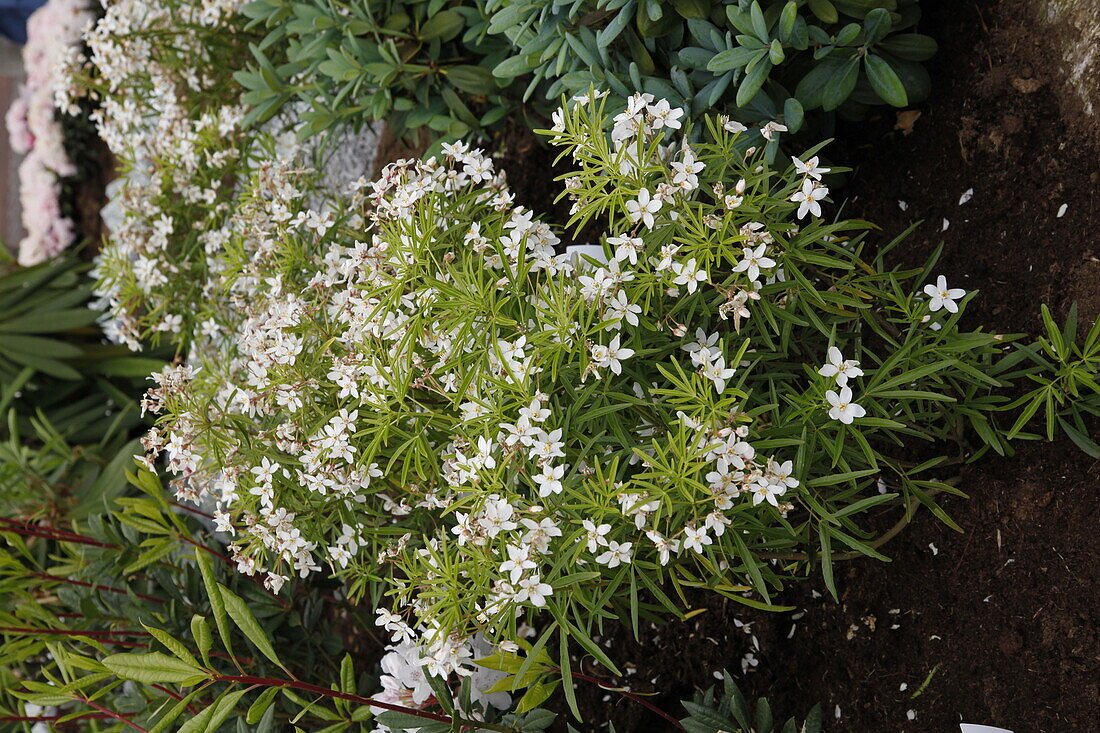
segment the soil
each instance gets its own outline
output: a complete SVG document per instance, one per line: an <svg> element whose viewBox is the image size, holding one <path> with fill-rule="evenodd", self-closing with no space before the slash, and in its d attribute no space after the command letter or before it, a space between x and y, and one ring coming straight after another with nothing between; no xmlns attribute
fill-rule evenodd
<svg viewBox="0 0 1100 733"><path fill-rule="evenodd" d="M960 485L971 497L944 502L963 532L959 535L926 512L885 548L893 562L853 561L838 572L839 604L826 596L820 580L793 589L785 600L799 609L789 614L763 614L713 596L694 597L699 616L665 627L643 628L639 643L624 629L612 627L601 641L629 673L619 681L679 718L679 700L715 683L714 672L730 668L748 694L767 694L778 716L803 715L815 702L823 703L830 732L957 731L959 721L992 725L1021 732L1070 733L1100 730L1100 571L1097 567L1100 465L1065 441L1025 445L1014 458L988 457L963 471ZM935 85L931 100L906 114L887 111L860 123L843 123L829 155L852 167L845 214L877 223L883 244L914 222L923 222L891 256L898 266L921 265L942 241L945 247L938 268L953 285L982 291L966 311L969 324L1003 332L1038 332L1041 302L1060 319L1074 300L1088 321L1100 314L1100 211L1092 201L1100 185L1100 136L1081 134L1090 124L1058 79L1058 31L1037 26L1038 0L973 3L960 0L923 0L922 31L937 38L942 49L930 66ZM618 731L667 731L669 724L618 694L585 684L576 690L586 718L581 730L600 730L610 720ZM742 677L742 657L751 650L759 665Z"/></svg>

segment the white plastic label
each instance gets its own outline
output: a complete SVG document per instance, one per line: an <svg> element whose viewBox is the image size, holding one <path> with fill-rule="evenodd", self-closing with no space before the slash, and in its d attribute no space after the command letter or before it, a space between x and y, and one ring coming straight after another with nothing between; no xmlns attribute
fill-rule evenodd
<svg viewBox="0 0 1100 733"><path fill-rule="evenodd" d="M961 733L1013 733L1013 732L1005 729L983 725L960 723Z"/></svg>

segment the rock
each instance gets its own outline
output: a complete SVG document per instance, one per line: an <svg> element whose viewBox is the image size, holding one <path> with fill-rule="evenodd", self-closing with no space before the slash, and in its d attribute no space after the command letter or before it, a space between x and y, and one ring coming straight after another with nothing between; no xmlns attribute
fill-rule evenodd
<svg viewBox="0 0 1100 733"><path fill-rule="evenodd" d="M1056 51L1060 52L1062 59L1062 72L1067 89L1078 96L1085 115L1096 115L1100 108L1100 4L1095 0L1038 0L1039 17L1052 27L1039 33L1053 32L1050 39Z"/></svg>

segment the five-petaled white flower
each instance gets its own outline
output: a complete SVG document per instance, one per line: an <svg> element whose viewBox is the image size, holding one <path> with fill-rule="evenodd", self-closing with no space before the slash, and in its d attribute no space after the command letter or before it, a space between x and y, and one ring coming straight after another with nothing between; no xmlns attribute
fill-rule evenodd
<svg viewBox="0 0 1100 733"><path fill-rule="evenodd" d="M769 269L777 265L776 261L766 256L767 244L761 244L755 248L744 247L742 259L738 263L733 269L734 272L747 272L749 279L754 281L758 279L761 269Z"/></svg>
<svg viewBox="0 0 1100 733"><path fill-rule="evenodd" d="M958 305L955 301L964 297L966 293L965 289L958 288L948 289L946 276L939 275L935 284L929 284L924 287L923 292L930 297L929 307L932 312L936 312L942 308L953 314L958 312Z"/></svg>
<svg viewBox="0 0 1100 733"><path fill-rule="evenodd" d="M684 112L682 108L672 108L667 100L662 99L657 102L647 106L647 110L652 119L652 126L654 130L660 129L664 127L671 129L681 129L681 123L679 118L683 116Z"/></svg>
<svg viewBox="0 0 1100 733"><path fill-rule="evenodd" d="M597 526L589 520L582 520L582 526L586 531L587 548L589 552L596 552L599 546L608 546L608 541L605 536L610 532L611 528L610 524L602 524Z"/></svg>
<svg viewBox="0 0 1100 733"><path fill-rule="evenodd" d="M627 359L635 353L633 349L620 347L620 337L616 336L607 346L595 345L591 347L591 354L593 362L600 368L609 368L616 374L622 374L621 361Z"/></svg>
<svg viewBox="0 0 1100 733"><path fill-rule="evenodd" d="M686 550L693 550L698 554L702 554L704 545L709 545L713 543L712 539L707 533L706 527L697 528L687 525L684 530L683 548Z"/></svg>
<svg viewBox="0 0 1100 733"><path fill-rule="evenodd" d="M736 373L736 368L725 368L724 356L718 356L717 358L703 365L701 370L704 377L712 381L718 394L722 394L726 386L726 381Z"/></svg>
<svg viewBox="0 0 1100 733"><path fill-rule="evenodd" d="M808 177L803 182L802 187L792 195L790 200L800 204L797 213L797 218L802 220L808 212L819 218L822 214L821 208L818 202L828 195L830 189Z"/></svg>
<svg viewBox="0 0 1100 733"><path fill-rule="evenodd" d="M819 181L821 180L821 175L830 171L832 169L818 166L819 160L818 156L814 156L804 162L796 157L792 156L792 160L798 173L809 177Z"/></svg>
<svg viewBox="0 0 1100 733"><path fill-rule="evenodd" d="M697 267L697 262L695 258L691 258L686 263L675 262L671 264L671 269L674 274L673 283L679 285L685 285L690 293L694 293L697 289L698 283L706 280L708 276L706 271Z"/></svg>
<svg viewBox="0 0 1100 733"><path fill-rule="evenodd" d="M560 465L556 466L544 465L541 473L534 475L533 479L538 486L538 495L544 498L552 494L561 493L563 488L561 480L564 475L565 465Z"/></svg>
<svg viewBox="0 0 1100 733"><path fill-rule="evenodd" d="M755 483L752 487L753 498L752 502L754 507L765 501L774 506L778 506L778 501L776 497L785 492L785 486L774 484L764 481L760 481Z"/></svg>
<svg viewBox="0 0 1100 733"><path fill-rule="evenodd" d="M866 409L852 401L853 397L851 389L845 386L838 393L832 390L826 391L826 398L831 407L829 411L829 417L845 424L851 424L854 419L866 416Z"/></svg>
<svg viewBox="0 0 1100 733"><path fill-rule="evenodd" d="M641 221L646 227L652 229L654 225L654 215L659 212L663 203L661 199L652 197L648 189L643 188L639 192L637 200L626 201L626 210L632 221L637 222Z"/></svg>
<svg viewBox="0 0 1100 733"><path fill-rule="evenodd" d="M828 363L821 367L818 372L821 376L834 377L838 386L843 387L847 385L848 379L860 376L864 373L859 367L859 361L851 360L844 360L840 351L836 346L828 348Z"/></svg>
<svg viewBox="0 0 1100 733"><path fill-rule="evenodd" d="M529 601L532 605L540 608L546 606L546 597L551 595L553 590L551 585L541 582L540 575L533 575L518 582L519 589L516 594L515 600L520 603Z"/></svg>
<svg viewBox="0 0 1100 733"><path fill-rule="evenodd" d="M630 564L632 557L632 543L628 542L624 543L619 543L612 540L607 544L607 550L596 558L596 562L605 565L609 568L614 568L621 564Z"/></svg>

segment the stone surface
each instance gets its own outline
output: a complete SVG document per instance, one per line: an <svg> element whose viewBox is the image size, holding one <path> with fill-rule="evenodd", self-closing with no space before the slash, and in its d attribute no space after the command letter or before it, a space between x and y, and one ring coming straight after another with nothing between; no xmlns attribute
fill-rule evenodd
<svg viewBox="0 0 1100 733"><path fill-rule="evenodd" d="M18 168L21 157L11 151L6 126L0 132L0 242L11 248L16 248L23 235L19 195ZM4 114L17 95L23 76L20 47L0 37L0 118Z"/></svg>
<svg viewBox="0 0 1100 733"><path fill-rule="evenodd" d="M1100 113L1100 0L1039 0L1039 14L1053 32L1053 47L1061 53L1061 69L1067 90L1079 98L1082 112L1094 118Z"/></svg>

